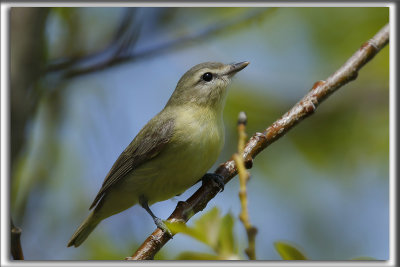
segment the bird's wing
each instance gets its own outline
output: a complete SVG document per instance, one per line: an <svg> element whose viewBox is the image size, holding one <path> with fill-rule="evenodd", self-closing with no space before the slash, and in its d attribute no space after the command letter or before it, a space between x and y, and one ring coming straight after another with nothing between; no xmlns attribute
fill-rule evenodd
<svg viewBox="0 0 400 267"><path fill-rule="evenodd" d="M174 121L172 118L161 123L158 121L150 121L139 133L126 149L121 154L116 161L107 175L102 185L102 186L89 209L92 209L112 186L122 179L130 172L145 162L157 156L171 139L174 127Z"/></svg>

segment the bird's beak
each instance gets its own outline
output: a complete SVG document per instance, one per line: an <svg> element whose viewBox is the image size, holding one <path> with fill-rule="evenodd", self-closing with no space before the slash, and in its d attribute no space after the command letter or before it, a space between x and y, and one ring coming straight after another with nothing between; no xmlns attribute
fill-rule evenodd
<svg viewBox="0 0 400 267"><path fill-rule="evenodd" d="M226 75L233 75L246 67L250 62L246 61L245 61L243 62L242 62L230 64L230 68L229 69L225 74Z"/></svg>

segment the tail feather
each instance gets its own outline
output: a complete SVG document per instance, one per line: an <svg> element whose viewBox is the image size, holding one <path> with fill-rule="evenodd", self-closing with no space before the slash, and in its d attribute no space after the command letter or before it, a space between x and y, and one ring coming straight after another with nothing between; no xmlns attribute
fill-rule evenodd
<svg viewBox="0 0 400 267"><path fill-rule="evenodd" d="M87 240L86 239L99 223L101 220L95 218L92 212L84 221L78 228L73 235L68 243L68 247L73 246L77 247L81 245L83 241Z"/></svg>

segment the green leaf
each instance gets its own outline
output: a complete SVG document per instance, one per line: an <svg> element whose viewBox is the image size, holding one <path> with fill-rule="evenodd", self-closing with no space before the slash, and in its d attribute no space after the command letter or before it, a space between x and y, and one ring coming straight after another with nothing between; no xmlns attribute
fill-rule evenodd
<svg viewBox="0 0 400 267"><path fill-rule="evenodd" d="M189 236L203 243L212 248L216 255L192 252L185 252L179 255L177 259L192 260L241 260L237 254L237 245L236 245L233 231L234 223L234 217L229 213L222 217L221 218L219 209L215 207L196 220L194 222L192 227L187 226L184 222L165 222L167 226L174 234L181 233Z"/></svg>
<svg viewBox="0 0 400 267"><path fill-rule="evenodd" d="M203 215L198 219L194 222L194 228L206 238L207 242L207 244L211 247L216 251L217 251L218 242L218 238L220 229L221 221L220 212L216 206L209 211Z"/></svg>
<svg viewBox="0 0 400 267"><path fill-rule="evenodd" d="M218 240L221 223L221 218L218 209L215 207L203 215L198 219L194 223L193 227L188 227L185 223L181 222L176 222L172 223L170 222L166 222L167 227L174 233L182 233L192 237L197 240L211 247L214 251L218 251Z"/></svg>
<svg viewBox="0 0 400 267"><path fill-rule="evenodd" d="M170 230L173 234L180 233L190 236L195 239L207 245L209 245L209 244L205 234L197 229L188 227L185 223L181 222L170 222L166 221L165 223L166 225Z"/></svg>
<svg viewBox="0 0 400 267"><path fill-rule="evenodd" d="M235 254L237 253L237 251L235 239L233 234L234 220L234 219L230 213L229 213L223 217L221 221L220 228L220 230L218 240L218 254L226 255Z"/></svg>
<svg viewBox="0 0 400 267"><path fill-rule="evenodd" d="M307 260L306 256L296 248L294 246L284 242L275 242L274 244L275 248L282 258L284 260Z"/></svg>
<svg viewBox="0 0 400 267"><path fill-rule="evenodd" d="M232 215L228 213L228 214L221 218L219 209L215 207L193 222L193 227L188 226L182 222L166 222L167 227L174 233L181 233L189 236L209 246L216 253L220 260L223 259L240 259L237 255L237 248L233 232L234 223L234 219ZM208 254L196 254L198 257L209 256ZM193 252L184 252L188 254ZM194 254L190 254L191 258Z"/></svg>

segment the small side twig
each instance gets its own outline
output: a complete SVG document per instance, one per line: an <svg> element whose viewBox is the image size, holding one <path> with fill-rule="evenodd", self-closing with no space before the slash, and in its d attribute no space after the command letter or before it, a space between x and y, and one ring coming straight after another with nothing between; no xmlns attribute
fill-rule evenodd
<svg viewBox="0 0 400 267"><path fill-rule="evenodd" d="M203 29L197 32L188 34L170 41L152 46L141 51L134 52L130 53L118 54L112 57L107 57L106 59L91 65L81 67L77 66L65 70L63 77L70 78L103 70L122 64L146 58L153 57L166 52L183 47L184 45L193 44L202 41L207 38L238 25L259 19L261 17L267 12L275 10L277 8L266 8L262 9L256 9L242 16L233 18L233 19L214 24ZM58 63L48 65L47 72L57 71L63 69L65 66ZM86 57L74 60L73 65L80 63L86 60ZM108 53L108 48L105 50L94 55L96 56L103 56ZM87 57L89 58L93 58L93 54ZM68 65L66 66L70 67L72 66Z"/></svg>
<svg viewBox="0 0 400 267"><path fill-rule="evenodd" d="M15 226L12 219L11 220L11 254L14 260L24 260L24 258L21 244L20 239L21 234L22 230L18 227Z"/></svg>
<svg viewBox="0 0 400 267"><path fill-rule="evenodd" d="M245 228L247 233L248 241L248 247L245 251L247 255L250 260L256 260L255 245L255 239L257 232L257 228L251 225L249 216L248 207L247 190L246 185L250 177L249 173L246 169L244 162L243 154L247 135L245 131L247 120L246 114L240 111L238 121L238 132L239 136L238 147L238 153L233 154L233 158L236 164L238 172L240 185L239 194L241 205L241 212L239 217Z"/></svg>
<svg viewBox="0 0 400 267"><path fill-rule="evenodd" d="M140 30L140 25L134 24L134 17L136 14L136 8L130 7L125 7L124 13L119 24L114 36L110 42L105 48L100 51L96 51L89 54L84 55L80 56L74 56L66 58L61 58L54 60L47 64L46 68L43 72L48 73L65 70L71 68L78 68L78 64L84 64L85 61L88 62L95 60L96 57L103 58L107 58L113 54L118 54L118 51L123 50L127 48L127 39L131 38L135 38Z"/></svg>
<svg viewBox="0 0 400 267"><path fill-rule="evenodd" d="M308 93L286 113L269 127L261 133L255 133L248 141L244 149L245 164L246 168L251 168L254 158L263 150L268 146L279 139L302 120L307 117L313 114L320 103L341 87L356 78L358 71L384 47L389 43L389 25L387 24L371 39L363 44L338 70L324 81L317 81ZM207 204L219 191L219 187L212 184L214 183L204 183L193 195L184 202L179 202L173 213L169 216L168 220L173 222L182 220L187 221L195 214L205 208ZM170 237L157 228L142 244L129 260L141 260L150 259L169 241ZM237 173L237 169L234 160L230 159L218 167L215 173L224 177L224 184L228 183Z"/></svg>

